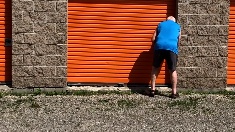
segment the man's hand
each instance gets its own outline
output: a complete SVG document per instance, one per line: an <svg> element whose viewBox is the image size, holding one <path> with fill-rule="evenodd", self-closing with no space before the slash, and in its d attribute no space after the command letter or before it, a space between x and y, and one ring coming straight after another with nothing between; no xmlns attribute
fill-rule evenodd
<svg viewBox="0 0 235 132"><path fill-rule="evenodd" d="M156 33L156 29L152 37L152 43L155 43Z"/></svg>
<svg viewBox="0 0 235 132"><path fill-rule="evenodd" d="M180 44L181 34L181 30L180 30L178 38L178 48Z"/></svg>

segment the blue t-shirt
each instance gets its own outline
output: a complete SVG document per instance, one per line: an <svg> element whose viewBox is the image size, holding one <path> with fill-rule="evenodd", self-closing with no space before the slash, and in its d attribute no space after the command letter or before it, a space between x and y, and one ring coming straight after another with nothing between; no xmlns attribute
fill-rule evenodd
<svg viewBox="0 0 235 132"><path fill-rule="evenodd" d="M171 20L167 20L165 21L160 23L157 28L157 32L155 40L156 40L155 46L155 50L163 49L164 50L169 50L175 53L176 54L178 54L178 39L180 31L180 25L175 22Z"/></svg>

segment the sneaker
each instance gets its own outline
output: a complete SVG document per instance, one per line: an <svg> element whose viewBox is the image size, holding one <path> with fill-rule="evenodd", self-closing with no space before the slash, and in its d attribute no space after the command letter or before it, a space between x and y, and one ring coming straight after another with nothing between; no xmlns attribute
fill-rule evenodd
<svg viewBox="0 0 235 132"><path fill-rule="evenodd" d="M150 90L149 95L149 97L154 97L155 95L155 90Z"/></svg>
<svg viewBox="0 0 235 132"><path fill-rule="evenodd" d="M171 94L169 97L173 99L179 98L179 94L177 93L175 94Z"/></svg>

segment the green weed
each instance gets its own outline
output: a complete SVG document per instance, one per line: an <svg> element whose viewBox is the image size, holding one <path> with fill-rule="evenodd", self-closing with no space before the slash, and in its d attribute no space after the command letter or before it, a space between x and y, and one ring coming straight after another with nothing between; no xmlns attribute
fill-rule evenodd
<svg viewBox="0 0 235 132"><path fill-rule="evenodd" d="M4 94L3 96L3 93L0 93L0 98L3 98Z"/></svg>
<svg viewBox="0 0 235 132"><path fill-rule="evenodd" d="M121 100L117 100L119 101L117 103L119 107L124 108L132 108L137 107L139 103L133 100L125 99Z"/></svg>
<svg viewBox="0 0 235 132"><path fill-rule="evenodd" d="M32 96L27 96L26 98L22 98L21 95L17 100L12 103L10 103L9 102L8 107L12 107L17 108L21 105L23 104L27 104L30 106L28 107L35 108L39 108L40 107L38 103L36 101Z"/></svg>
<svg viewBox="0 0 235 132"><path fill-rule="evenodd" d="M103 103L109 103L110 99L100 99L102 100L98 100L98 102Z"/></svg>
<svg viewBox="0 0 235 132"><path fill-rule="evenodd" d="M195 109L197 106L199 102L199 98L194 98L190 97L190 98L182 100L174 100L173 102L169 102L168 105L170 107L177 107L181 109L182 110L186 110Z"/></svg>
<svg viewBox="0 0 235 132"><path fill-rule="evenodd" d="M204 95L208 94L221 95L235 95L235 91L220 90L216 91L196 91L188 90L186 91L182 91L181 94L188 95L197 94Z"/></svg>

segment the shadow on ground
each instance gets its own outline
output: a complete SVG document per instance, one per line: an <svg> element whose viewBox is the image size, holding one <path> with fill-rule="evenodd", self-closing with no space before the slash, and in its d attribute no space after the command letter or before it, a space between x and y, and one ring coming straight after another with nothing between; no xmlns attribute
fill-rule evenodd
<svg viewBox="0 0 235 132"><path fill-rule="evenodd" d="M133 85L129 84L126 86L130 89L132 93L140 94L145 96L149 96L150 90L149 85L145 84L147 85L141 84L143 85ZM161 90L161 89L160 85L159 87L156 87L156 90L155 95L160 96L169 97L169 92L170 94L169 90Z"/></svg>

